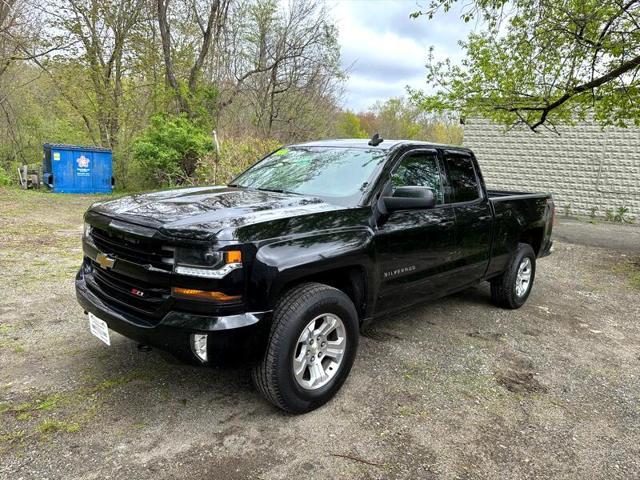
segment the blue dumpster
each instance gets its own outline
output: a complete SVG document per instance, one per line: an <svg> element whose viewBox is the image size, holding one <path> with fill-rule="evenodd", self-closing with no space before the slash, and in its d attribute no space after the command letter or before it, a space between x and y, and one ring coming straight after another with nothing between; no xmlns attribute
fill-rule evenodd
<svg viewBox="0 0 640 480"><path fill-rule="evenodd" d="M84 194L99 193L111 193L113 184L112 175L112 153L109 149L98 147L87 147L59 144L52 144L46 143L44 147L43 176L44 183L55 193L80 193Z"/></svg>

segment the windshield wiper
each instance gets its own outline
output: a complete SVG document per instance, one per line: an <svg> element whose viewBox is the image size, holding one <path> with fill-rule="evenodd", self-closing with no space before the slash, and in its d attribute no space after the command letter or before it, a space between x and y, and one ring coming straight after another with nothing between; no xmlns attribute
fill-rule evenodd
<svg viewBox="0 0 640 480"><path fill-rule="evenodd" d="M270 188L254 187L249 187L256 190L263 191L267 191L272 192L289 194L302 195L300 193L283 189Z"/></svg>
<svg viewBox="0 0 640 480"><path fill-rule="evenodd" d="M246 186L238 184L227 184L228 187L242 188L244 189L251 190L266 191L280 193L300 195L304 195L304 194L293 191L283 189L271 188L258 187L250 186Z"/></svg>

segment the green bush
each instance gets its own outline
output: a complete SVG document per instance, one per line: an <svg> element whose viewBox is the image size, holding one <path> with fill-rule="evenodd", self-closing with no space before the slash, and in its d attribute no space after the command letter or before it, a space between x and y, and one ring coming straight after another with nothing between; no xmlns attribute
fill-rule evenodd
<svg viewBox="0 0 640 480"><path fill-rule="evenodd" d="M151 118L150 124L147 128L133 143L133 152L134 166L132 174L136 177L141 186L159 186L166 185L171 186L194 182L198 163L202 158L213 150L213 141L206 129L191 120L184 115L156 115Z"/></svg>
<svg viewBox="0 0 640 480"><path fill-rule="evenodd" d="M347 110L339 114L336 123L335 129L338 138L366 138L370 136L362 127L360 117L356 114Z"/></svg>
<svg viewBox="0 0 640 480"><path fill-rule="evenodd" d="M7 186L13 184L14 182L9 173L1 166L0 167L0 186Z"/></svg>

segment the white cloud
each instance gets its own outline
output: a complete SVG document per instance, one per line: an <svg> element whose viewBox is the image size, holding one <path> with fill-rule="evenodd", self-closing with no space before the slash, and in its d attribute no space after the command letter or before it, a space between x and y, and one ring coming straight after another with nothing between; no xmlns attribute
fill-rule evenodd
<svg viewBox="0 0 640 480"><path fill-rule="evenodd" d="M465 38L470 28L460 20L458 11L440 15L430 22L424 16L414 20L409 17L410 13L419 9L415 1L363 0L334 0L329 5L339 29L339 39L341 47L343 67L347 68L350 76L346 84L345 107L357 111L365 110L376 101L405 94L407 85L419 88L425 88L425 65L429 47L434 45L436 57L459 59L461 53L457 44L458 40Z"/></svg>

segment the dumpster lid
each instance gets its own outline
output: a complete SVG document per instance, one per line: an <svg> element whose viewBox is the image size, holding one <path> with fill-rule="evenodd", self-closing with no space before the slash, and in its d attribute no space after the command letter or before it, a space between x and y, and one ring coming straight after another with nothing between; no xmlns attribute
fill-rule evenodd
<svg viewBox="0 0 640 480"><path fill-rule="evenodd" d="M52 143L46 143L42 146L46 149L65 150L85 151L96 152L106 152L111 153L111 150L107 148L95 146L82 146L66 144Z"/></svg>

